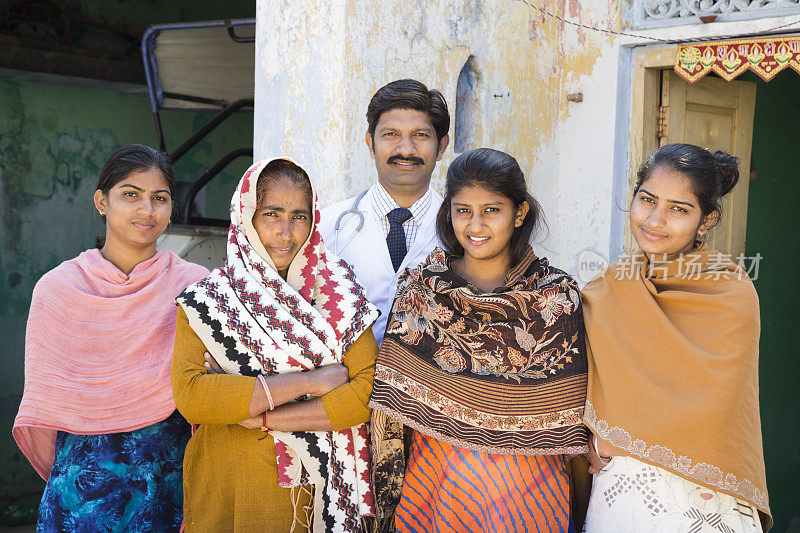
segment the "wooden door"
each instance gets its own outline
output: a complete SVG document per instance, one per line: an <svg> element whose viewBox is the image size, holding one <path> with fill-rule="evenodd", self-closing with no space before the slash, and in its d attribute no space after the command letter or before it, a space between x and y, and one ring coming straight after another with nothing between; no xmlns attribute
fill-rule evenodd
<svg viewBox="0 0 800 533"><path fill-rule="evenodd" d="M714 77L706 77L693 84L688 83L670 69L662 72L659 145L674 143L688 143L697 145L712 151L721 150L740 157L740 178L737 187L722 200L722 219L707 237L708 246L725 254L731 254L734 259L745 251L747 208L750 175L752 138L756 91L756 83L735 80L730 82Z"/></svg>

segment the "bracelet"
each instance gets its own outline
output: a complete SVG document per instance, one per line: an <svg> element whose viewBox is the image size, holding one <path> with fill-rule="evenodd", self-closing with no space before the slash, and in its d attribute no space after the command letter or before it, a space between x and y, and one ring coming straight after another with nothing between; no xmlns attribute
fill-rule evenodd
<svg viewBox="0 0 800 533"><path fill-rule="evenodd" d="M605 465L608 465L611 459L611 457L605 457L599 454L599 452L597 446L597 437L593 433L592 438L592 445L601 463Z"/></svg>
<svg viewBox="0 0 800 533"><path fill-rule="evenodd" d="M257 440L262 440L266 438L268 434L269 429L267 426L267 412L265 411L262 416L263 416L263 422L261 428L260 428L263 433L264 431L264 435L260 438Z"/></svg>
<svg viewBox="0 0 800 533"><path fill-rule="evenodd" d="M275 406L272 398L270 390L264 378L263 374L259 374L258 377L261 383L269 403L269 410L274 410Z"/></svg>

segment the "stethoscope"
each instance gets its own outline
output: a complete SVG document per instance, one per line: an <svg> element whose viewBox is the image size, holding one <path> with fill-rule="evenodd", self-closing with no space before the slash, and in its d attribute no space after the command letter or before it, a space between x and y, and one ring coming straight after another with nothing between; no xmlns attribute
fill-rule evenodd
<svg viewBox="0 0 800 533"><path fill-rule="evenodd" d="M370 189L366 189L359 194L354 200L350 208L344 211L337 217L334 228L335 233L334 246L334 253L339 254L343 249L347 247L355 236L363 227L365 219L363 214L359 209L359 205L364 196L365 196ZM341 247L339 247L339 237L341 222L344 217L351 214L359 216L359 219L355 230L345 244Z"/></svg>

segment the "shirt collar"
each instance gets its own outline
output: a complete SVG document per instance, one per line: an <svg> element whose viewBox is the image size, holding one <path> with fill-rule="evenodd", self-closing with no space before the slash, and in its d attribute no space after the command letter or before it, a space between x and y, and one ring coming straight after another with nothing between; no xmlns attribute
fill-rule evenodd
<svg viewBox="0 0 800 533"><path fill-rule="evenodd" d="M376 182L372 187L375 211L381 217L385 217L391 210L400 207L397 203L380 183ZM419 221L427 212L430 207L433 193L429 187L423 195L409 208L413 219Z"/></svg>

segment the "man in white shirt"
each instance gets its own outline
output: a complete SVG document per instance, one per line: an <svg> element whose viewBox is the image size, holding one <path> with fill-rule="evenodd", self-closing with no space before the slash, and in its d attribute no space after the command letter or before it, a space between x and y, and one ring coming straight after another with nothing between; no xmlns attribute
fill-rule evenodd
<svg viewBox="0 0 800 533"><path fill-rule="evenodd" d="M368 129L365 138L377 171L377 182L357 196L328 207L322 210L320 228L326 247L352 266L358 279L366 288L368 299L380 309L381 315L372 328L378 344L382 342L398 279L402 272L421 263L438 244L436 233L436 217L442 201L441 196L429 188L433 170L448 146L450 117L444 97L435 89L430 90L418 80L402 79L388 84L377 91L370 101L367 112Z"/></svg>

